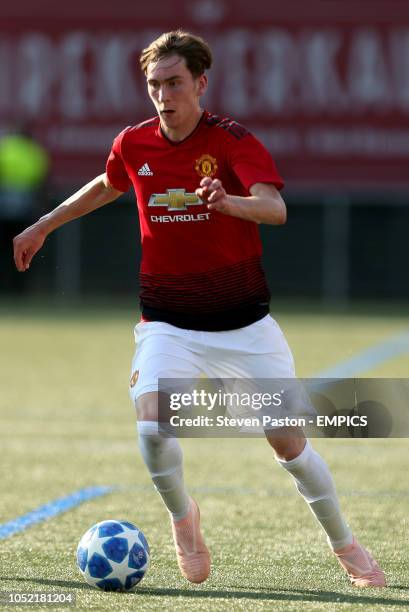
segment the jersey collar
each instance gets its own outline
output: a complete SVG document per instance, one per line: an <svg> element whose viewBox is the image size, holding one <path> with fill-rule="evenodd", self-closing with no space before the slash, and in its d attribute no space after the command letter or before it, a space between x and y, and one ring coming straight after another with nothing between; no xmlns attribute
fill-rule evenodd
<svg viewBox="0 0 409 612"><path fill-rule="evenodd" d="M182 144L191 139L195 136L200 129L204 122L204 118L210 114L205 110L204 110L197 124L191 133L186 136L183 140L175 142L169 139L162 130L161 125L159 120L158 126L156 132L159 137L164 140L172 146L178 146Z"/></svg>

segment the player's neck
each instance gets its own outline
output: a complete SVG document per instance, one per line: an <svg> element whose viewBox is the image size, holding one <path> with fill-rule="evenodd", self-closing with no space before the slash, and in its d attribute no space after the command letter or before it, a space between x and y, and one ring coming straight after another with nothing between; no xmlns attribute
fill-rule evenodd
<svg viewBox="0 0 409 612"><path fill-rule="evenodd" d="M175 142L179 142L185 139L194 132L201 120L204 112L202 108L198 108L197 112L193 113L189 117L189 119L182 125L178 126L174 128L167 126L161 121L161 128L162 132L170 141Z"/></svg>

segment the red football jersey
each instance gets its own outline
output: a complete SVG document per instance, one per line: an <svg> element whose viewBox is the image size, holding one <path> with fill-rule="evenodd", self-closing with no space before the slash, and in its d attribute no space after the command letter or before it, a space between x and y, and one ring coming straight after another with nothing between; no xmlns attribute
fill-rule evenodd
<svg viewBox="0 0 409 612"><path fill-rule="evenodd" d="M181 142L172 142L163 134L158 117L126 129L115 138L106 168L107 176L114 188L126 192L132 184L136 194L140 221L142 245L142 259L140 273L141 302L144 319L168 322L180 327L201 330L215 330L232 329L248 325L268 313L269 293L261 263L261 245L257 223L207 210L207 205L196 196L195 191L204 176L220 179L228 194L248 196L250 187L257 182L272 183L279 189L284 185L270 155L263 145L243 127L231 119L221 118L205 111L194 132Z"/></svg>

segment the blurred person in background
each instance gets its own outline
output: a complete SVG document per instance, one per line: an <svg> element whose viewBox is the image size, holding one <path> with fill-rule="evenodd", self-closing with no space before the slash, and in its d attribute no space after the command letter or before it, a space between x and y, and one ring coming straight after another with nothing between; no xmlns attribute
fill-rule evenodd
<svg viewBox="0 0 409 612"><path fill-rule="evenodd" d="M115 200L133 185L139 210L143 250L141 273L142 321L134 328L137 345L130 383L130 394L137 410L140 451L156 487L169 511L179 568L188 581L199 583L207 579L210 571L210 555L201 532L199 506L189 495L184 482L182 449L176 437L162 435L159 426L159 378L194 379L204 373L210 378L295 378L294 361L282 331L269 313L269 294L261 264L261 246L257 224L282 225L286 220L286 206L279 192L283 182L268 151L253 135L232 119L220 117L200 108L200 100L207 88L207 71L212 65L211 49L201 38L179 30L164 34L142 51L140 63L147 80L148 93L157 112L155 117L122 131L115 139L106 166L106 171L14 239L15 260L18 271L25 271L49 234L62 225ZM326 534L329 545L354 587L385 587L385 575L370 554L355 538L342 513L332 476L325 462L297 427L266 431L267 440L274 450L276 460L292 477L297 488ZM266 521L279 519L278 509L273 509Z"/></svg>
<svg viewBox="0 0 409 612"><path fill-rule="evenodd" d="M25 289L27 280L21 275L16 274L12 262L12 252L9 246L13 237L25 226L37 218L43 206L49 172L50 160L47 152L41 144L34 138L31 127L28 123L22 122L11 131L0 139L0 242L3 254L1 268L1 277L0 290L7 292L20 292Z"/></svg>

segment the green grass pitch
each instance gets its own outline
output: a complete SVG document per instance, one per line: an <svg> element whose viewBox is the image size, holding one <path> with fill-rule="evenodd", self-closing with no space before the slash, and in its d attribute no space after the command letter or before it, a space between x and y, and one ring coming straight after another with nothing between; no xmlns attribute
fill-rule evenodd
<svg viewBox="0 0 409 612"><path fill-rule="evenodd" d="M287 475L276 464L265 440L183 440L186 481L201 507L203 528L214 561L211 576L204 585L188 585L177 569L167 514L153 488L137 451L133 410L127 394L130 360L134 350L132 331L138 313L129 308L110 309L97 304L84 309L8 303L0 307L0 333L2 353L0 380L1 481L0 523L7 522L52 500L91 485L118 485L114 493L95 499L0 542L0 591L75 591L78 610L260 610L289 611L400 610L409 605L408 535L409 495L407 487L408 439L313 441L333 471L343 508L354 531L378 558L387 574L389 588L358 591L351 587L329 550L324 536ZM367 347L407 328L407 313L396 311L376 314L363 308L351 314L327 313L311 307L297 310L280 306L276 313L295 355L299 376L307 376L349 357ZM127 519L141 527L151 546L151 566L143 582L131 594L100 593L84 583L75 565L75 550L80 537L94 522L109 518ZM408 355L389 361L367 375L407 377Z"/></svg>

